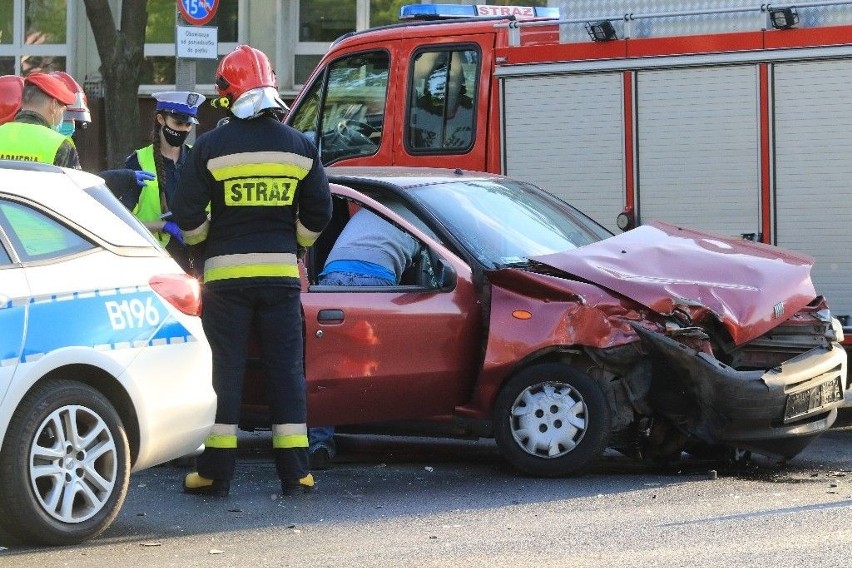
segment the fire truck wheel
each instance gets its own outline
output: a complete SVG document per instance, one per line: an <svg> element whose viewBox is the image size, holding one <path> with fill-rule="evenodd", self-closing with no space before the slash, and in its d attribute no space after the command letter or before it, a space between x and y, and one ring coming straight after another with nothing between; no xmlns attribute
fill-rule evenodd
<svg viewBox="0 0 852 568"><path fill-rule="evenodd" d="M551 477L574 474L593 463L607 448L611 426L611 416L606 398L599 384L587 375L567 365L556 363L546 363L527 368L520 372L505 385L498 396L495 409L495 437L499 448L510 463L521 472L534 476Z"/></svg>

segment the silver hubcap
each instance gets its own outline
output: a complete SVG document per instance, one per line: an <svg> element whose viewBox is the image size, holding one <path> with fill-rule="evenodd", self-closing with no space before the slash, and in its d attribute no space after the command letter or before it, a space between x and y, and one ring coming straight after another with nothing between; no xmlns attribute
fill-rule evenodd
<svg viewBox="0 0 852 568"><path fill-rule="evenodd" d="M572 451L582 439L586 431L588 422L587 407L580 393L566 384L549 382L532 386L521 392L514 402L511 409L511 432L518 445L531 455L547 458L558 458Z"/></svg>
<svg viewBox="0 0 852 568"><path fill-rule="evenodd" d="M117 476L117 449L114 439L105 422L96 414L83 406L69 405L56 410L40 425L30 449L29 463L31 484L37 498L46 512L54 518L65 523L79 523L90 518L103 508L115 488Z"/></svg>

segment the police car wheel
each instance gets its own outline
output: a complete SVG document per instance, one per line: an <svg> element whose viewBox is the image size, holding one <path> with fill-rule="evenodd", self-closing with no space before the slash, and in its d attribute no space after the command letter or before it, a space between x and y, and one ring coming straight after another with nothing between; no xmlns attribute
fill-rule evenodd
<svg viewBox="0 0 852 568"><path fill-rule="evenodd" d="M522 370L505 385L498 396L495 409L494 433L499 448L510 463L520 471L530 475L549 477L571 475L587 467L604 452L608 444L611 426L611 415L606 398L599 384L587 375L570 366L556 363L539 364Z"/></svg>
<svg viewBox="0 0 852 568"><path fill-rule="evenodd" d="M50 378L28 393L14 413L5 437L0 456L0 522L10 535L24 543L56 545L76 544L99 534L109 526L119 513L128 489L130 466L128 441L121 419L105 396L90 386L76 381Z"/></svg>

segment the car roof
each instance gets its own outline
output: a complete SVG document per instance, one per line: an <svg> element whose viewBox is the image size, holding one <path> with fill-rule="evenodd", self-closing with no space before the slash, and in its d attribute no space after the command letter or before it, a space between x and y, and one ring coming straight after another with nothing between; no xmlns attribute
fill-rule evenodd
<svg viewBox="0 0 852 568"><path fill-rule="evenodd" d="M330 181L337 183L346 184L347 180L378 181L395 185L404 189L450 182L480 180L505 180L509 178L495 174L468 170L440 168L393 166L380 167L370 166L328 166L326 171Z"/></svg>
<svg viewBox="0 0 852 568"><path fill-rule="evenodd" d="M0 193L17 197L36 203L75 223L110 243L121 246L150 246L150 244L123 221L113 214L85 190L91 188L104 185L103 179L95 175L79 170L63 168L51 165L31 162L0 160Z"/></svg>

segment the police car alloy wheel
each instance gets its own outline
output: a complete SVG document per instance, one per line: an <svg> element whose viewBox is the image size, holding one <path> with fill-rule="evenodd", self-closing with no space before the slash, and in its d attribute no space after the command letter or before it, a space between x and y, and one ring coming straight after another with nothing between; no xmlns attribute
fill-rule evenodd
<svg viewBox="0 0 852 568"><path fill-rule="evenodd" d="M74 544L95 536L104 530L119 513L128 489L130 467L128 441L121 419L105 396L83 382L60 379L48 379L28 394L15 412L6 435L0 460L0 475L5 481L0 487L0 522L11 535L26 543L58 545Z"/></svg>
<svg viewBox="0 0 852 568"><path fill-rule="evenodd" d="M611 426L610 412L605 396L600 387L592 378L570 366L558 363L547 363L524 369L508 382L500 392L495 409L495 437L499 448L514 467L527 474L539 476L562 476L576 473L591 464L607 447Z"/></svg>

